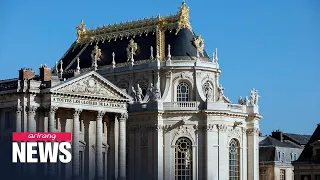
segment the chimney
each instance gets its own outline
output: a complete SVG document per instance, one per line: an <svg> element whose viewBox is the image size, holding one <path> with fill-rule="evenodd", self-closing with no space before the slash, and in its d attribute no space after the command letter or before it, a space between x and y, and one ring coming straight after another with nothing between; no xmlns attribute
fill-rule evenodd
<svg viewBox="0 0 320 180"><path fill-rule="evenodd" d="M27 80L35 76L35 73L33 69L31 68L21 68L23 69L19 70L19 80Z"/></svg>
<svg viewBox="0 0 320 180"><path fill-rule="evenodd" d="M51 74L51 70L46 64L42 66L42 64L39 69L40 71L40 80L43 81L49 81L51 80L52 72Z"/></svg>
<svg viewBox="0 0 320 180"><path fill-rule="evenodd" d="M279 129L272 132L272 137L282 142L283 142L283 134Z"/></svg>

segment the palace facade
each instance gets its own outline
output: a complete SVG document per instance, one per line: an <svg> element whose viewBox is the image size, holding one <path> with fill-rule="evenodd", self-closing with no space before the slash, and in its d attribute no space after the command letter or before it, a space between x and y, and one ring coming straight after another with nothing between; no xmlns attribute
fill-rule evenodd
<svg viewBox="0 0 320 180"><path fill-rule="evenodd" d="M0 80L0 107L1 143L11 142L10 136L13 131L22 132L28 131L55 132L72 132L73 138L71 151L73 156L72 162L68 164L38 164L27 166L19 164L14 167L20 172L43 177L49 176L58 179L146 179L169 180L176 179L200 180L204 179L217 180L254 180L259 179L259 120L263 117L259 114L258 101L258 92L252 88L248 97L238 99L238 103L232 103L224 93L224 89L219 80L221 70L219 66L217 49L210 58L204 48L204 41L201 36L195 34L189 21L189 9L184 1L175 15L155 17L88 29L83 21L77 28L78 38L51 70L47 65L41 65L39 76L30 68L24 68L19 71L19 78Z"/></svg>

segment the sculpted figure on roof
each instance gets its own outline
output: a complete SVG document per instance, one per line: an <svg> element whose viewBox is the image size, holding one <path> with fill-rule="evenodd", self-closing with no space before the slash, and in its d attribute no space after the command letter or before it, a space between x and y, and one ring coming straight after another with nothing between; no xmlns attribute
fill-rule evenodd
<svg viewBox="0 0 320 180"><path fill-rule="evenodd" d="M82 19L81 24L76 27L77 31L77 37L78 35L77 42L79 42L84 34L86 34L86 25Z"/></svg>

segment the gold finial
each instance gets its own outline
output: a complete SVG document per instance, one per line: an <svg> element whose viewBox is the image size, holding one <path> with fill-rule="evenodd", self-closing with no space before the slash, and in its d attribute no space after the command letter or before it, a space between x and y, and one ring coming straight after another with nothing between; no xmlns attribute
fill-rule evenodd
<svg viewBox="0 0 320 180"><path fill-rule="evenodd" d="M179 9L179 14L178 12L179 18L178 27L176 33L177 35L179 31L184 28L188 28L191 32L193 32L190 24L189 17L189 8L186 4L184 0L182 3L182 4Z"/></svg>
<svg viewBox="0 0 320 180"><path fill-rule="evenodd" d="M76 27L77 31L77 37L78 35L77 42L80 42L82 38L83 38L87 31L86 26L86 25L82 19L80 24L81 25L79 25Z"/></svg>
<svg viewBox="0 0 320 180"><path fill-rule="evenodd" d="M198 35L194 38L193 43L195 46L197 50L197 56L199 52L203 57L204 55L204 41L201 37L201 35Z"/></svg>

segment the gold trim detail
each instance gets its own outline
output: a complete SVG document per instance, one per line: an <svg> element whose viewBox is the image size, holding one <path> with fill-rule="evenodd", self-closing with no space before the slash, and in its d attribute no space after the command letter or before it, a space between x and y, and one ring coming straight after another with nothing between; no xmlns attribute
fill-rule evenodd
<svg viewBox="0 0 320 180"><path fill-rule="evenodd" d="M96 42L97 43L101 41L102 42L108 41L109 42L112 40L116 41L118 39L123 40L121 39L126 38L145 35L157 33L157 28L158 26L162 32L167 30L171 32L176 29L176 35L182 28L187 28L193 33L190 23L189 18L189 7L183 2L180 8L178 13L174 15L164 16L160 16L135 20L128 22L122 22L118 24L105 25L90 29L86 29L86 24L82 21L77 27L77 33L78 37L76 43L80 44Z"/></svg>
<svg viewBox="0 0 320 180"><path fill-rule="evenodd" d="M136 44L132 38L129 42L129 43L126 49L127 55L127 60L129 61L131 58L131 53L134 55L136 55L136 52L138 48L137 42Z"/></svg>
<svg viewBox="0 0 320 180"><path fill-rule="evenodd" d="M201 35L198 35L194 38L193 43L195 46L198 52L203 56L204 56L204 41L201 37Z"/></svg>

